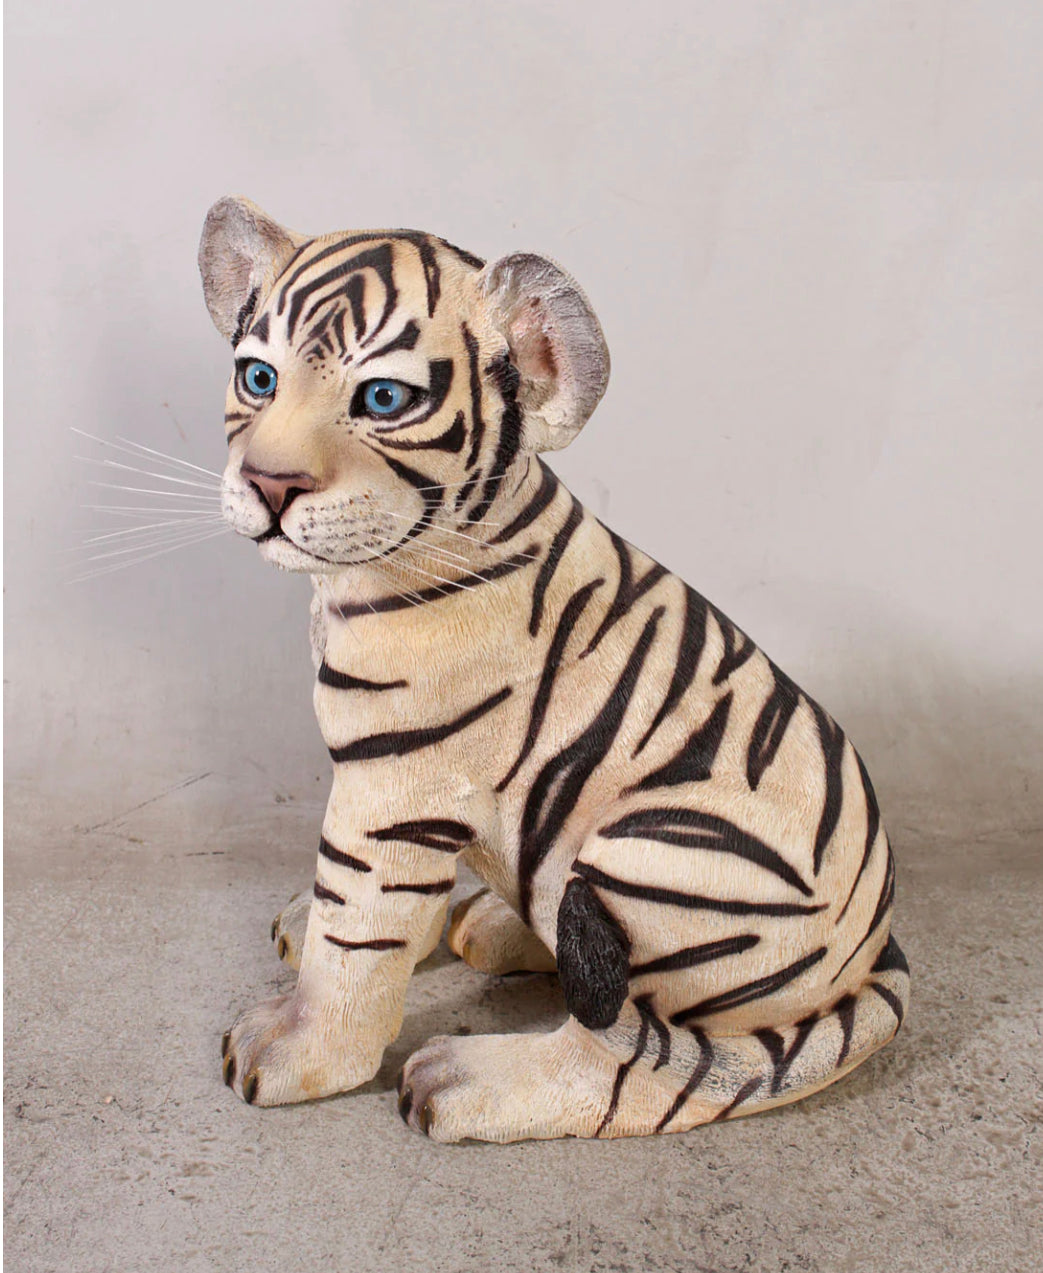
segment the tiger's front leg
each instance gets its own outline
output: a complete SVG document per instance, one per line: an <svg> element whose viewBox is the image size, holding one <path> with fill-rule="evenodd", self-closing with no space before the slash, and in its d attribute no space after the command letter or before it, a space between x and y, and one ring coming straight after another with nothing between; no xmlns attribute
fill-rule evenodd
<svg viewBox="0 0 1043 1273"><path fill-rule="evenodd" d="M450 818L374 818L366 827L336 816L336 789L327 815L297 985L292 993L263 1003L244 1013L223 1039L224 1080L248 1102L268 1106L319 1098L359 1086L376 1075L385 1048L400 1031L407 982L415 965L426 954L455 879L455 857L474 836L470 826Z"/></svg>

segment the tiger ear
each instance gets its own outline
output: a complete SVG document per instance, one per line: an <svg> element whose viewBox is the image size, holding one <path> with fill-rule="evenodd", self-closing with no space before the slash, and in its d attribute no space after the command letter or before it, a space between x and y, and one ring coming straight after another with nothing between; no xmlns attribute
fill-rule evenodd
<svg viewBox="0 0 1043 1273"><path fill-rule="evenodd" d="M270 288L293 253L307 239L282 227L249 200L238 197L224 197L214 204L208 212L201 237L198 260L207 307L218 331L235 345L240 339L254 309Z"/></svg>
<svg viewBox="0 0 1043 1273"><path fill-rule="evenodd" d="M480 294L493 325L507 340L510 360L519 373L518 399L522 418L522 448L535 451L556 450L566 446L581 429L603 395L609 378L610 360L602 329L587 299L575 281L552 261L534 254L519 253L506 256L486 266L479 277Z"/></svg>

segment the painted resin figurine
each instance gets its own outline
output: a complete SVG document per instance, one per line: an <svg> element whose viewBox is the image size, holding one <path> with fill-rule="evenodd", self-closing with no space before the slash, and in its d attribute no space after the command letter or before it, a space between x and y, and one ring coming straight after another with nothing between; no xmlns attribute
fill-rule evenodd
<svg viewBox="0 0 1043 1273"><path fill-rule="evenodd" d="M538 456L575 437L605 392L610 360L597 319L576 283L548 259L519 253L488 264L432 235L395 229L306 237L283 229L247 200L224 198L208 213L199 256L208 310L236 358L227 400L223 515L272 565L313 576L314 706L335 770L311 895L286 909L272 928L282 956L300 969L295 991L243 1013L223 1040L225 1080L250 1104L279 1105L346 1091L372 1078L400 1028L408 977L440 940L459 858L489 886L454 909L448 944L482 972L557 969L570 1018L553 1034L435 1037L409 1059L399 1082L402 1117L437 1141L669 1133L791 1102L842 1077L896 1034L908 996L908 966L890 932L895 874L867 770L840 728L709 601L588 514Z"/></svg>

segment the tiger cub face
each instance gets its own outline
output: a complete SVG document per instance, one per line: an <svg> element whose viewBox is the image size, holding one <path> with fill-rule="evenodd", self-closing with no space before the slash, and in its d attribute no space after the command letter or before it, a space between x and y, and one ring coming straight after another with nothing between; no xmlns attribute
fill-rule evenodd
<svg viewBox="0 0 1043 1273"><path fill-rule="evenodd" d="M554 264L541 257L519 254L488 264L429 234L397 231L334 234L311 239L285 230L245 199L223 199L210 210L199 249L206 301L217 328L233 345L235 368L227 394L226 422L229 456L223 482L223 513L234 530L258 543L263 558L282 568L317 574L338 572L391 556L436 528L463 526L473 535L500 499L508 476L527 453L565 446L593 411L607 384L610 361L599 324L578 286Z"/></svg>

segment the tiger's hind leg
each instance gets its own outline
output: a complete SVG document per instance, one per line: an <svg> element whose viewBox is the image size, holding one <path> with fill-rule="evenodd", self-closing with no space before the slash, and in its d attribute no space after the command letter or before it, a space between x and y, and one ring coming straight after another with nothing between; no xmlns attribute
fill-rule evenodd
<svg viewBox="0 0 1043 1273"><path fill-rule="evenodd" d="M614 1137L678 1131L792 1102L837 1080L890 1040L901 1024L908 995L908 965L891 937L857 995L846 995L829 1008L783 1029L760 1030L748 1035L713 1037L697 1026L683 1028L664 1021L654 1011L654 993L629 998L626 936L583 881L572 880L559 910L558 956L563 988L572 1016L560 1030L548 1035L437 1037L409 1058L399 1082L400 1111L407 1124L442 1142L470 1138L500 1142L565 1136Z"/></svg>
<svg viewBox="0 0 1043 1273"><path fill-rule="evenodd" d="M447 937L450 949L476 971L501 975L514 972L553 972L556 966L554 957L536 935L503 900L489 889L484 889L455 905Z"/></svg>

